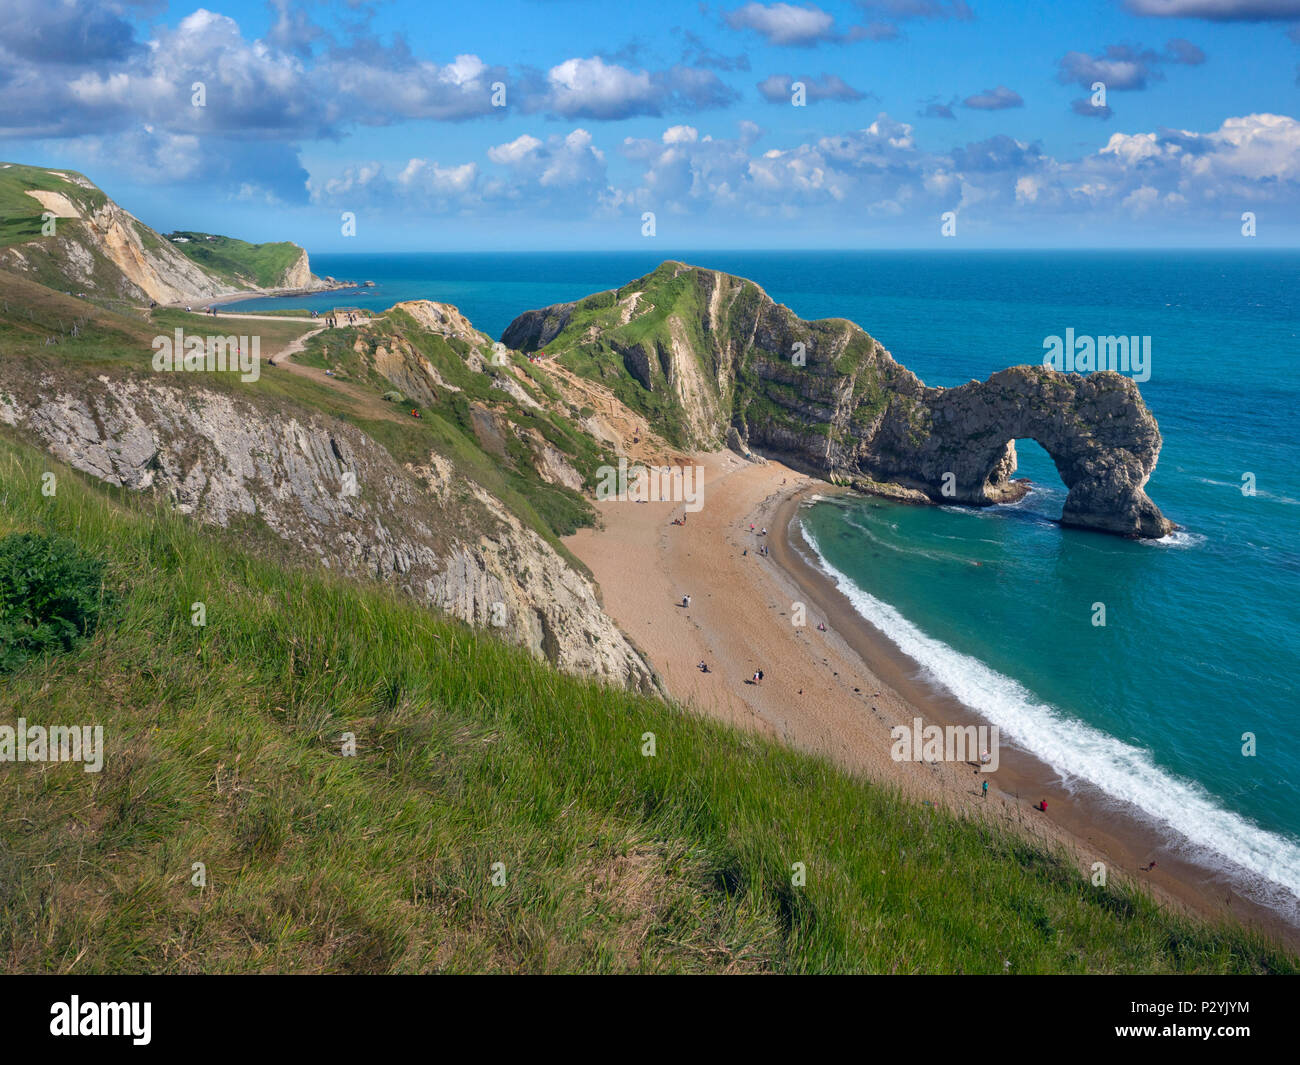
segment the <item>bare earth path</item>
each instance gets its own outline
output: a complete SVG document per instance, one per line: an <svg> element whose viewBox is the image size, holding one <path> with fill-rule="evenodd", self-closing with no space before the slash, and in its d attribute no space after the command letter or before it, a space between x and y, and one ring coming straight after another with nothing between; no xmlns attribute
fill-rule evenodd
<svg viewBox="0 0 1300 1065"><path fill-rule="evenodd" d="M282 369L325 386L345 397L350 413L364 417L375 418L403 423L409 415L403 415L398 408L369 392L329 374L324 369L298 364L292 358L303 351L311 339L329 328L324 321L317 319L318 324L304 332L274 355L274 370ZM294 323L299 320L292 317L267 315L219 313L213 320L244 319ZM382 320L382 316L366 319L363 325Z"/></svg>

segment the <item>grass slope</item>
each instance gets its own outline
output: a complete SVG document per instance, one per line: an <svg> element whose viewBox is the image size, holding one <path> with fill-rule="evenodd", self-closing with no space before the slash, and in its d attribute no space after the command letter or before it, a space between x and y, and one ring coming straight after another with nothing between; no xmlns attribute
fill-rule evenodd
<svg viewBox="0 0 1300 1065"><path fill-rule="evenodd" d="M177 231L166 235L174 247L196 263L233 285L245 284L250 281L261 287L274 287L282 285L285 272L296 263L303 249L289 242L277 242L254 244L234 238L190 231ZM187 242L177 243L175 237L187 238Z"/></svg>
<svg viewBox="0 0 1300 1065"><path fill-rule="evenodd" d="M40 239L42 235L42 213L46 210L37 199L27 194L28 189L49 191L60 193L89 213L107 203L107 196L97 188L87 188L60 175L65 173L71 177L80 178L84 176L71 171L53 171L40 167L0 163L0 247ZM58 224L75 225L71 220L63 220Z"/></svg>
<svg viewBox="0 0 1300 1065"><path fill-rule="evenodd" d="M1169 915L1124 882L1096 889L1065 856L1046 853L994 826L911 803L809 758L659 703L562 676L495 640L446 622L377 586L360 586L251 557L238 535L203 529L61 467L0 431L0 532L47 532L70 538L107 563L107 582L120 596L91 643L68 654L30 663L5 679L2 721L104 725L108 755L100 775L73 764L3 764L0 794L0 963L7 971L110 972L278 971L321 972L465 971L1296 972L1297 960L1250 934ZM807 886L791 886L792 863L806 863ZM57 473L57 494L41 495L41 473ZM356 735L355 757L339 753L344 732ZM206 627L190 623L195 602L206 604ZM645 732L656 735L656 757L642 756ZM194 886L194 862L206 865L206 887ZM493 886L493 863L503 863L504 886Z"/></svg>

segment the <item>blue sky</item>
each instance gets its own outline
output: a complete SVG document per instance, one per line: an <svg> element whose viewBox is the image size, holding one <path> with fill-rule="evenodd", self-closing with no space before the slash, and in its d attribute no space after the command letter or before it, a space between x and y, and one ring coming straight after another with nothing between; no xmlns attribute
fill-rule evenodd
<svg viewBox="0 0 1300 1065"><path fill-rule="evenodd" d="M6 32L0 42L0 157L81 170L156 229L199 228L254 239L293 239L315 251L641 248L648 239L676 248L1243 246L1241 214L1254 213L1258 235L1249 246L1300 244L1300 0L849 0L813 3L615 3L608 0L517 0L477 3L214 1L210 8L151 0L5 0ZM955 212L955 237L941 235L942 215ZM343 212L355 215L356 236L343 235ZM655 237L642 235L645 212L654 213ZM1105 84L1103 107L1091 87Z"/></svg>

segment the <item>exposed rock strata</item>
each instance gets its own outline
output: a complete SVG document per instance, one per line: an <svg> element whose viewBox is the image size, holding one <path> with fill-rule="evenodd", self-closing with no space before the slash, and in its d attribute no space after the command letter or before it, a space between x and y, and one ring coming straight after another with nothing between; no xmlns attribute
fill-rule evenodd
<svg viewBox="0 0 1300 1065"><path fill-rule="evenodd" d="M583 350L588 362L616 359L646 391L672 390L684 420L683 443L698 447L760 448L817 474L868 490L919 501L988 505L1017 498L1024 486L1010 479L1016 468L1014 439L1033 438L1051 455L1069 492L1061 522L1127 536L1160 538L1174 528L1142 490L1156 465L1162 437L1134 382L1118 373L1062 374L1041 366L1017 366L956 388L928 388L861 328L843 318L805 322L751 282L715 271L669 263L620 290L521 314L502 334L505 344L527 352L546 346L554 355ZM662 324L646 331L636 318L668 307ZM640 297L630 311L625 293L635 290Z"/></svg>
<svg viewBox="0 0 1300 1065"><path fill-rule="evenodd" d="M476 484L458 476L448 461L432 453L427 465L402 467L361 430L315 415L268 418L255 404L217 391L105 377L73 386L51 375L37 381L0 380L0 420L37 438L58 459L109 484L161 494L181 512L222 528L242 519L256 519L300 554L344 573L390 582L418 599L477 626L499 626L504 636L565 670L644 691L655 687L651 671L600 607L592 588L550 545Z"/></svg>

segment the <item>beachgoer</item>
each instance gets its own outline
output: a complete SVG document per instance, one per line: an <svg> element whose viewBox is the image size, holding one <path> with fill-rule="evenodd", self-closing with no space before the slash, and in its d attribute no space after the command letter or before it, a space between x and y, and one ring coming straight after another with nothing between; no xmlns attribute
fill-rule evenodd
<svg viewBox="0 0 1300 1065"><path fill-rule="evenodd" d="M752 683L758 684L759 680L759 674L756 670L752 677Z"/></svg>
<svg viewBox="0 0 1300 1065"><path fill-rule="evenodd" d="M982 788L983 797L987 799L989 788L989 782L987 779L983 781Z"/></svg>
<svg viewBox="0 0 1300 1065"><path fill-rule="evenodd" d="M1046 799L1042 799L1038 805L1035 808L1041 811L1045 812L1047 808L1047 803Z"/></svg>
<svg viewBox="0 0 1300 1065"><path fill-rule="evenodd" d="M981 764L985 765L989 763L991 759L990 751L986 750L982 751L979 757L979 760Z"/></svg>
<svg viewBox="0 0 1300 1065"><path fill-rule="evenodd" d="M759 670L757 674L758 681L761 682L764 678L764 674L762 670Z"/></svg>

